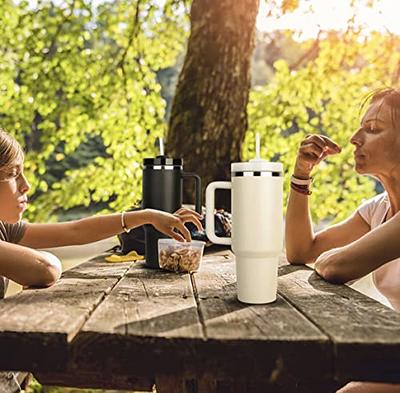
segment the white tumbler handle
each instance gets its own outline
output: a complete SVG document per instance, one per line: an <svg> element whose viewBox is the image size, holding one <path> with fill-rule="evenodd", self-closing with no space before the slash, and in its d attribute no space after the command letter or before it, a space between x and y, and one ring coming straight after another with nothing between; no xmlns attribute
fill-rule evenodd
<svg viewBox="0 0 400 393"><path fill-rule="evenodd" d="M214 215L215 205L215 189L231 189L231 182L221 182L213 182L208 185L206 189L206 232L208 239L212 242L216 244L231 245L231 237L219 237L215 235Z"/></svg>

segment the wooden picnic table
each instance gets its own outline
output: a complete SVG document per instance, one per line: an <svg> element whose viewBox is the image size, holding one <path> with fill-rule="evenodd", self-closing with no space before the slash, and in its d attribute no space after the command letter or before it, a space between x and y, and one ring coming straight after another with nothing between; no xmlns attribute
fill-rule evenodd
<svg viewBox="0 0 400 393"><path fill-rule="evenodd" d="M283 262L279 272L279 294L276 302L265 305L245 305L236 300L234 258L229 250L204 255L201 271L191 274L179 274L145 268L142 262L113 264L105 262L103 255L63 273L62 278L51 288L26 290L16 296L0 300L0 370L25 370L33 372L42 384L79 387L88 387L150 391L155 383L159 392L325 392L334 392L339 385L352 380L400 382L400 315L386 307L346 286L328 284L306 266L292 266Z"/></svg>

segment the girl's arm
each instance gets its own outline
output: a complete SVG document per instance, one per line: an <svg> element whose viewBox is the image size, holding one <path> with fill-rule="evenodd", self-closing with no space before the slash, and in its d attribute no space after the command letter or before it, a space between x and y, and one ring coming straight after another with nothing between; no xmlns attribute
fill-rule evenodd
<svg viewBox="0 0 400 393"><path fill-rule="evenodd" d="M34 248L45 248L72 245L79 245L97 241L110 237L123 232L121 217L121 213L102 215L89 217L74 221L62 223L44 224L27 224L26 230L20 242L21 245ZM193 222L200 230L202 227L199 220L200 215L188 209L180 209L174 215L165 212L149 209L130 212L126 212L124 215L125 226L130 229L146 224L151 224L158 230L178 240L191 240L190 233L184 225L185 222ZM173 230L178 229L180 233Z"/></svg>
<svg viewBox="0 0 400 393"><path fill-rule="evenodd" d="M34 286L45 287L53 285L61 275L61 263L55 256L49 253L36 251L26 247L3 241L0 241L0 275L8 278L23 286Z"/></svg>

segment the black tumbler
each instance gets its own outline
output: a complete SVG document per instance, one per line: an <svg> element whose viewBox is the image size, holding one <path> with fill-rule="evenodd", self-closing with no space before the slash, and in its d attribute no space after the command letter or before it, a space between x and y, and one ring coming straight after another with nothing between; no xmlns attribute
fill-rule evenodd
<svg viewBox="0 0 400 393"><path fill-rule="evenodd" d="M202 203L201 198L201 180L199 176L195 174L183 172L183 160L179 159L169 158L165 156L158 156L155 158L146 158L143 162L142 204L143 209L150 208L172 213L182 207L183 183L183 179L190 177L195 178L195 192L196 196L195 209L200 215ZM158 253L158 239L168 237L159 232L151 225L145 225L145 238L146 266L152 268L159 268Z"/></svg>

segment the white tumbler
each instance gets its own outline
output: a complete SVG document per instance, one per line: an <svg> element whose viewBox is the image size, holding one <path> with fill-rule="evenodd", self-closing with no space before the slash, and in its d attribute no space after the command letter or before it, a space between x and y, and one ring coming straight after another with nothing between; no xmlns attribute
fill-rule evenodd
<svg viewBox="0 0 400 393"><path fill-rule="evenodd" d="M209 239L215 244L230 244L235 255L236 262L237 292L238 300L245 303L254 304L270 303L276 300L277 290L278 260L283 248L283 164L275 162L269 162L259 159L255 159L248 162L231 164L231 182L213 182L208 185L206 191L206 232ZM216 237L214 227L215 189L231 189L232 205L232 229L231 238Z"/></svg>

